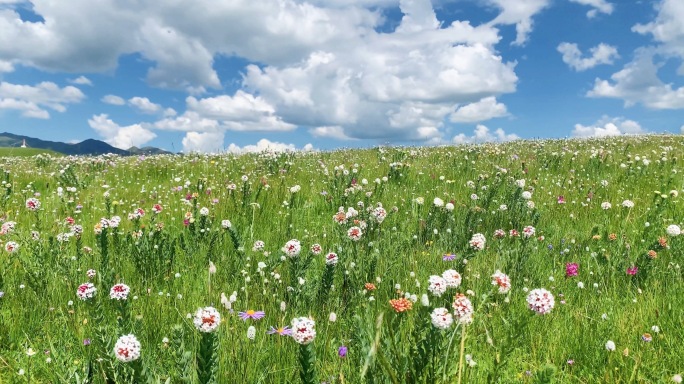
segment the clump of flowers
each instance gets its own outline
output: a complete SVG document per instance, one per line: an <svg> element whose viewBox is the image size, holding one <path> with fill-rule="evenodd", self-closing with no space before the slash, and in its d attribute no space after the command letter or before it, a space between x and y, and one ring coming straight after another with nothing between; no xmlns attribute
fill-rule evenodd
<svg viewBox="0 0 684 384"><path fill-rule="evenodd" d="M529 238L534 236L536 232L536 231L535 227L531 226L528 226L524 227L522 232L524 238Z"/></svg>
<svg viewBox="0 0 684 384"><path fill-rule="evenodd" d="M25 205L28 210L32 211L36 211L40 209L41 205L40 201L38 199L34 198L29 198L28 200L27 198Z"/></svg>
<svg viewBox="0 0 684 384"><path fill-rule="evenodd" d="M566 263L566 277L571 277L576 276L578 275L579 265L576 263Z"/></svg>
<svg viewBox="0 0 684 384"><path fill-rule="evenodd" d="M452 269L448 269L450 270L447 270L442 273L442 277L444 280L446 284L447 288L456 288L461 285L462 279L462 278L460 274L456 271Z"/></svg>
<svg viewBox="0 0 684 384"><path fill-rule="evenodd" d="M486 243L486 239L484 235L480 233L475 233L471 238L469 242L470 247L475 250L480 251L484 249Z"/></svg>
<svg viewBox="0 0 684 384"><path fill-rule="evenodd" d="M356 226L352 226L347 232L347 234L348 238L354 241L358 241L360 240L363 233L360 227Z"/></svg>
<svg viewBox="0 0 684 384"><path fill-rule="evenodd" d="M111 299L120 300L127 300L130 291L130 287L125 284L120 283L113 286L110 290L110 297Z"/></svg>
<svg viewBox="0 0 684 384"><path fill-rule="evenodd" d="M468 324L472 323L473 319L474 309L471 301L463 294L457 294L452 305L456 319L462 324Z"/></svg>
<svg viewBox="0 0 684 384"><path fill-rule="evenodd" d="M431 316L431 321L434 327L442 330L447 329L453 324L453 316L447 308L436 308L432 311Z"/></svg>
<svg viewBox="0 0 684 384"><path fill-rule="evenodd" d="M512 286L509 277L505 274L499 270L496 270L494 274L491 276L492 280L492 285L498 286L498 292L501 294L505 294L509 292Z"/></svg>
<svg viewBox="0 0 684 384"><path fill-rule="evenodd" d="M77 295L81 300L85 301L94 297L96 293L97 289L94 285L93 283L87 282L88 283L81 284L77 289Z"/></svg>
<svg viewBox="0 0 684 384"><path fill-rule="evenodd" d="M299 241L295 239L291 239L293 240L290 240L283 246L282 251L289 257L295 257L299 255L301 251L301 245Z"/></svg>
<svg viewBox="0 0 684 384"><path fill-rule="evenodd" d="M446 290L448 286L446 281L443 277L435 275L431 275L428 280L428 290L434 295L440 297Z"/></svg>
<svg viewBox="0 0 684 384"><path fill-rule="evenodd" d="M547 290L543 288L538 288L530 291L527 297L527 302L530 309L539 314L544 315L550 313L553 308L554 308L555 302L553 294Z"/></svg>
<svg viewBox="0 0 684 384"><path fill-rule="evenodd" d="M398 313L405 312L411 310L412 308L413 303L409 300L407 298L401 297L403 298L389 300L389 302L394 311Z"/></svg>
<svg viewBox="0 0 684 384"><path fill-rule="evenodd" d="M213 333L217 329L219 325L221 320L221 316L219 312L214 307L208 306L209 307L199 308L196 312L193 321L194 325L200 332L207 333Z"/></svg>
<svg viewBox="0 0 684 384"><path fill-rule="evenodd" d="M304 317L293 318L292 322L291 335L296 342L302 345L305 345L310 343L315 339L316 335L315 325L315 321L309 318Z"/></svg>
<svg viewBox="0 0 684 384"><path fill-rule="evenodd" d="M114 353L117 359L122 362L126 363L134 361L140 358L141 354L141 344L136 337L132 334L128 334L120 337L117 341L114 348Z"/></svg>
<svg viewBox="0 0 684 384"><path fill-rule="evenodd" d="M339 259L337 254L332 252L329 252L325 257L325 261L326 265L328 265L333 266L337 264Z"/></svg>

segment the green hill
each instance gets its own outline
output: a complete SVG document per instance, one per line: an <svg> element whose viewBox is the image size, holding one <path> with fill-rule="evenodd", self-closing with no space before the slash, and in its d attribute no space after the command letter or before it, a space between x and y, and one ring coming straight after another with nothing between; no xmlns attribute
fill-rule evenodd
<svg viewBox="0 0 684 384"><path fill-rule="evenodd" d="M40 154L48 154L52 156L64 156L60 153L55 151L45 149L35 148L28 148L6 147L0 147L0 157L27 157L34 156Z"/></svg>

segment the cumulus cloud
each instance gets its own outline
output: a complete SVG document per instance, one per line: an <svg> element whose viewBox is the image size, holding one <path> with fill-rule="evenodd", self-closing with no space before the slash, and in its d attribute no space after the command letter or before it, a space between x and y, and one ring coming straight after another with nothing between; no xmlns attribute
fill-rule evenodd
<svg viewBox="0 0 684 384"><path fill-rule="evenodd" d="M272 142L265 138L260 140L254 145L248 145L241 147L233 143L232 143L227 147L227 151L234 154L257 153L268 151L269 152L293 152L298 150L294 144L287 144L279 142ZM307 152L313 150L313 145L309 143L299 150Z"/></svg>
<svg viewBox="0 0 684 384"><path fill-rule="evenodd" d="M5 73L9 73L14 71L14 67L11 61L0 60L0 74Z"/></svg>
<svg viewBox="0 0 684 384"><path fill-rule="evenodd" d="M499 117L507 116L508 114L506 106L502 103L498 103L494 96L484 98L477 102L458 107L450 116L450 121L458 123L471 123L483 121Z"/></svg>
<svg viewBox="0 0 684 384"><path fill-rule="evenodd" d="M133 97L128 100L128 104L130 105L140 112L150 114L154 114L162 110L162 106L158 104L151 102L148 98L144 97Z"/></svg>
<svg viewBox="0 0 684 384"><path fill-rule="evenodd" d="M622 69L611 76L611 80L596 79L592 90L588 91L587 96L592 97L615 98L624 100L627 107L638 103L652 109L684 109L684 87L673 88L672 84L665 84L658 77L659 66L654 63L652 52L642 50L637 52L636 58Z"/></svg>
<svg viewBox="0 0 684 384"><path fill-rule="evenodd" d="M309 130L309 132L313 137L318 138L330 138L340 140L353 140L353 138L348 137L344 132L343 128L339 126L319 126L321 127L316 127Z"/></svg>
<svg viewBox="0 0 684 384"><path fill-rule="evenodd" d="M593 125L586 126L579 124L575 124L572 134L573 137L600 137L617 136L629 134L642 134L647 132L640 126L638 122L622 118L610 118L605 116Z"/></svg>
<svg viewBox="0 0 684 384"><path fill-rule="evenodd" d="M84 76L80 76L77 78L69 80L71 83L79 85L85 85L92 86L93 84L91 80Z"/></svg>
<svg viewBox="0 0 684 384"><path fill-rule="evenodd" d="M644 24L637 24L631 29L635 32L642 34L650 34L656 42L660 43L659 49L665 53L677 55L684 60L684 3L680 0L661 0L655 3L658 13L655 19L651 22Z"/></svg>
<svg viewBox="0 0 684 384"><path fill-rule="evenodd" d="M127 126L120 126L110 119L107 114L94 115L95 116L88 120L89 126L99 134L108 144L121 149L128 149L134 146L139 147L155 138L156 134L140 124L135 124Z"/></svg>
<svg viewBox="0 0 684 384"><path fill-rule="evenodd" d="M478 124L473 132L473 136L468 136L462 133L457 135L452 138L452 142L455 144L478 143L491 142L502 142L516 140L520 138L517 134L507 134L503 129L499 128L494 131L494 133L491 133L489 128L483 125Z"/></svg>
<svg viewBox="0 0 684 384"><path fill-rule="evenodd" d="M182 2L128 2L124 8L117 0L73 0L67 3L44 0L32 0L32 11L50 22L26 21L13 9L0 10L0 60L46 70L79 73L114 71L122 55L137 54L148 63L147 82L153 86L184 90L194 95L187 103L187 111L166 116L157 126L178 129L192 119L214 120L219 130L258 131L290 131L299 126L314 130L318 127L340 127L345 137L402 140L432 140L443 135L445 122L456 107L516 91L515 63L504 61L494 48L501 40L497 25L516 25L518 32L516 43L523 44L532 28L532 17L546 7L550 0L487 0L501 11L493 22L475 25L459 20L446 24L438 19L430 0L398 0L403 19L393 31L379 31L386 21L382 8L396 6L397 0L322 1L278 0L217 2L212 0L197 0L191 8ZM214 59L221 56L237 57L254 64L244 68L244 78L239 91L233 94L202 98L203 91L222 88L221 80L214 68ZM401 115L410 118L411 124L400 121ZM119 106L121 100L109 99ZM195 132L207 132L201 127Z"/></svg>
<svg viewBox="0 0 684 384"><path fill-rule="evenodd" d="M219 131L220 132L188 132L182 140L183 152L188 153L192 152L213 153L219 153L223 152L224 133Z"/></svg>
<svg viewBox="0 0 684 384"><path fill-rule="evenodd" d="M582 53L575 43L564 42L558 45L557 49L562 55L563 62L567 64L576 71L583 71L594 67L601 64L613 64L614 60L620 57L615 47L602 43L594 47L589 50L591 56L589 57L582 58Z"/></svg>
<svg viewBox="0 0 684 384"><path fill-rule="evenodd" d="M596 17L599 12L609 15L613 12L614 8L613 4L608 2L605 0L569 0L572 2L592 7L592 9L587 12L587 17L591 19L592 18Z"/></svg>
<svg viewBox="0 0 684 384"><path fill-rule="evenodd" d="M104 96L101 100L103 102L107 104L116 105L118 106L125 105L126 101L122 98L118 96L109 94Z"/></svg>
<svg viewBox="0 0 684 384"><path fill-rule="evenodd" d="M42 82L34 86L0 82L0 109L11 109L21 111L22 116L34 118L48 119L50 115L46 108L59 112L65 112L67 104L77 103L83 100L85 96L79 89L72 86L68 86L61 88L56 84L51 82Z"/></svg>
<svg viewBox="0 0 684 384"><path fill-rule="evenodd" d="M521 46L527 42L529 35L533 29L533 16L541 11L550 4L550 0L487 0L489 4L499 8L502 12L490 23L493 25L515 25L516 31L516 40L511 44Z"/></svg>

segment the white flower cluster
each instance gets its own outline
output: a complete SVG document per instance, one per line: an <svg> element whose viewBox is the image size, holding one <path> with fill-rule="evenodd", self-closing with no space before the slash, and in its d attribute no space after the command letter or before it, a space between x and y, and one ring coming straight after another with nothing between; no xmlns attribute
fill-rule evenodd
<svg viewBox="0 0 684 384"><path fill-rule="evenodd" d="M527 301L530 309L537 313L542 315L550 313L553 308L555 304L554 296L548 290L541 288L530 291L527 297Z"/></svg>
<svg viewBox="0 0 684 384"><path fill-rule="evenodd" d="M209 307L199 308L196 312L193 321L196 328L201 332L206 333L210 333L216 331L220 323L221 319L220 313L214 307L208 306Z"/></svg>
<svg viewBox="0 0 684 384"><path fill-rule="evenodd" d="M139 359L141 355L141 344L138 339L132 334L121 336L117 341L114 347L114 353L117 359L122 362L130 362Z"/></svg>
<svg viewBox="0 0 684 384"><path fill-rule="evenodd" d="M308 344L314 340L316 336L315 325L315 321L309 318L305 317L300 317L292 319L292 337L297 343L305 345Z"/></svg>

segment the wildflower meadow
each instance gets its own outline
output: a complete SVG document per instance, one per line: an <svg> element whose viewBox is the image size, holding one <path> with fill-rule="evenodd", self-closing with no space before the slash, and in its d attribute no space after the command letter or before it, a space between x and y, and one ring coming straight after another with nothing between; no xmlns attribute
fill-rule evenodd
<svg viewBox="0 0 684 384"><path fill-rule="evenodd" d="M508 143L435 147L392 147L314 152L246 154L70 157L46 154L1 158L0 215L0 383L679 383L684 373L684 236L680 235L684 220L684 137L654 135L580 140L517 141Z"/></svg>

